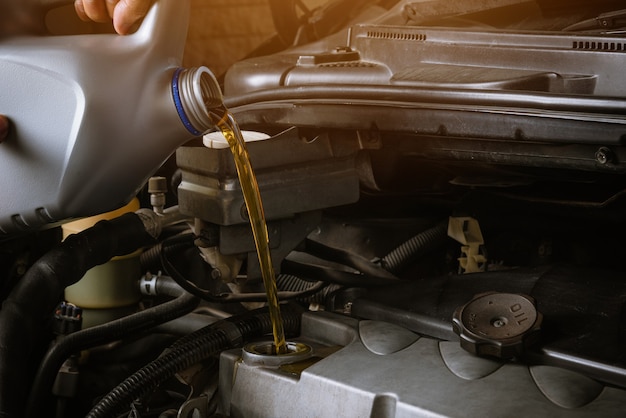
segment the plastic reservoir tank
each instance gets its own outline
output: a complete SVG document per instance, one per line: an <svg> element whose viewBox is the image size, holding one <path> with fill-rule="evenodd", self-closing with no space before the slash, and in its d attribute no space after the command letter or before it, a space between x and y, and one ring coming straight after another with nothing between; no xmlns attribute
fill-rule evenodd
<svg viewBox="0 0 626 418"><path fill-rule="evenodd" d="M118 208L132 199L148 178L177 147L193 136L198 136L212 127L206 106L221 105L221 91L212 73L204 67L189 69L180 68L187 32L189 9L189 0L157 0L135 34L127 36L112 34L84 34L60 36L8 35L0 27L0 112L11 119L11 134L0 146L0 236L35 229L71 218L92 215ZM40 0L44 9L59 1Z"/></svg>

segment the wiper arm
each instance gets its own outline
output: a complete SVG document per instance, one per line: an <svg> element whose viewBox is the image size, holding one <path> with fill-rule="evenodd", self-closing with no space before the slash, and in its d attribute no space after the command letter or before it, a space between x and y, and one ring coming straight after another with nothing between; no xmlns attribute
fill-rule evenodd
<svg viewBox="0 0 626 418"><path fill-rule="evenodd" d="M622 9L620 10L614 11L601 14L594 18L582 21L569 26L563 29L563 31L575 31L598 30L620 28L626 26L626 9Z"/></svg>

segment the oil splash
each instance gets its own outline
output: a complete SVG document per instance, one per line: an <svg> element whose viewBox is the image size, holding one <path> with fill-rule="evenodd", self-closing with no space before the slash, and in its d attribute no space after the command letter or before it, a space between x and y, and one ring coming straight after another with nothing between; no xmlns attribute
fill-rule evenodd
<svg viewBox="0 0 626 418"><path fill-rule="evenodd" d="M275 354L285 354L287 350L282 318L280 310L274 271L269 246L269 239L266 222L257 180L252 168L245 142L237 123L231 113L224 109L223 115L215 125L219 128L228 143L234 159L250 221L267 298L269 311L273 330Z"/></svg>

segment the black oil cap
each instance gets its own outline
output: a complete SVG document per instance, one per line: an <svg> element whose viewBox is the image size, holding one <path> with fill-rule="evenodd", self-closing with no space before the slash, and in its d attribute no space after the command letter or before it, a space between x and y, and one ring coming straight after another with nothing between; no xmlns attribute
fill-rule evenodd
<svg viewBox="0 0 626 418"><path fill-rule="evenodd" d="M453 328L455 333L459 335L461 344L464 349L476 355L508 359L521 356L527 347L537 341L543 316L536 309L535 302L532 297L521 294L491 292L476 295L472 300L456 309L453 316Z"/></svg>

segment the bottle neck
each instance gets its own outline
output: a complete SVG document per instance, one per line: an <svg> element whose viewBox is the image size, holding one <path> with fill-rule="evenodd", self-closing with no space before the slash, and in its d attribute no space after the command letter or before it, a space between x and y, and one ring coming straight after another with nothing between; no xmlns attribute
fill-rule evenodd
<svg viewBox="0 0 626 418"><path fill-rule="evenodd" d="M187 130L195 136L199 136L213 128L215 125L214 119L217 112L220 118L226 110L223 103L223 95L215 77L211 71L205 66L190 69L178 68L175 72L172 78L172 93L177 111L181 121Z"/></svg>

